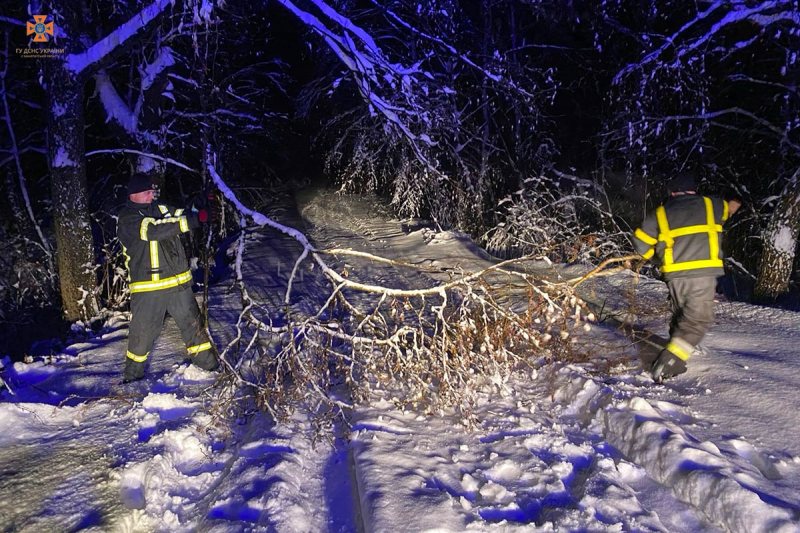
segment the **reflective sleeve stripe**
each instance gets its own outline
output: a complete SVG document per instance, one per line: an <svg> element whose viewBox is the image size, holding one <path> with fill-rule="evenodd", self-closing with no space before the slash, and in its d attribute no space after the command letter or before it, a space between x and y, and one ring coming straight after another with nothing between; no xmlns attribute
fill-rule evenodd
<svg viewBox="0 0 800 533"><path fill-rule="evenodd" d="M670 235L670 231L665 209L663 206L659 206L656 211L657 221L659 229L659 233L658 240L665 242L666 246L664 253L664 266L673 264L673 253L672 248L674 241Z"/></svg>
<svg viewBox="0 0 800 533"><path fill-rule="evenodd" d="M728 219L729 215L729 204L728 202L723 200L723 210L722 219L721 219L723 223Z"/></svg>
<svg viewBox="0 0 800 533"><path fill-rule="evenodd" d="M152 291L175 287L181 284L192 280L192 276L191 271L187 271L178 275L158 281L140 282L130 283L130 293Z"/></svg>
<svg viewBox="0 0 800 533"><path fill-rule="evenodd" d="M655 252L655 250L654 248L650 248L648 251L643 254L642 253L642 257L645 259L649 259L652 258Z"/></svg>
<svg viewBox="0 0 800 533"><path fill-rule="evenodd" d="M196 354L203 351L212 349L211 348L211 342L207 342L202 344L190 347L187 348L188 353L191 354Z"/></svg>
<svg viewBox="0 0 800 533"><path fill-rule="evenodd" d="M688 360L695 348L691 344L680 338L676 337L671 339L665 348L679 358L684 361Z"/></svg>
<svg viewBox="0 0 800 533"><path fill-rule="evenodd" d="M180 208L176 210L174 214L176 215L174 216L179 216L183 214L184 210L183 208Z"/></svg>
<svg viewBox="0 0 800 533"><path fill-rule="evenodd" d="M657 244L658 240L652 237L645 232L641 228L637 228L635 232L635 236L648 245L653 246Z"/></svg>
<svg viewBox="0 0 800 533"><path fill-rule="evenodd" d="M127 248L123 245L122 246L122 251L125 258L125 263L124 261L125 268L128 273L128 281L130 281L130 257L127 252Z"/></svg>
<svg viewBox="0 0 800 533"><path fill-rule="evenodd" d="M155 219L151 217L145 217L142 221L140 228L140 236L141 240L148 241L148 228L151 224L156 225L171 223L179 223L183 232L184 221L185 217L172 217L161 219ZM188 230L188 224L187 226L187 232Z"/></svg>
<svg viewBox="0 0 800 533"><path fill-rule="evenodd" d="M140 239L146 241L148 240L147 235L147 231L149 224L155 223L155 219L151 217L144 217L141 223L140 230Z"/></svg>
<svg viewBox="0 0 800 533"><path fill-rule="evenodd" d="M188 220L186 216L180 216L179 219L181 232L185 233L189 231Z"/></svg>
<svg viewBox="0 0 800 533"><path fill-rule="evenodd" d="M127 357L132 360L136 362L143 362L147 359L149 352L141 356L131 353L133 352L127 351Z"/></svg>
<svg viewBox="0 0 800 533"><path fill-rule="evenodd" d="M168 208L164 205L159 204L158 207L161 213L163 214L167 214L169 213Z"/></svg>
<svg viewBox="0 0 800 533"><path fill-rule="evenodd" d="M160 276L157 271L160 267L159 256L159 252L158 241L150 241L150 259L151 267L152 271L151 276L152 281L160 281Z"/></svg>

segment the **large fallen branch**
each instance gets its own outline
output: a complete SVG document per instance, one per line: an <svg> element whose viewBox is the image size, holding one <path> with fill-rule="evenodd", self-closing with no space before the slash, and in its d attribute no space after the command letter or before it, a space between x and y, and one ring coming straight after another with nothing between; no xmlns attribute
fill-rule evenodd
<svg viewBox="0 0 800 533"><path fill-rule="evenodd" d="M530 256L501 262L477 272L425 267L344 248L321 250L313 246L305 235L243 205L217 172L209 146L207 164L210 176L229 203L241 213L243 227L247 216L257 225L270 227L295 239L301 247L288 280L283 310L261 310L250 298L241 271L245 240L241 236L236 249L236 282L242 294L242 307L234 338L221 352L233 384L252 387L260 405L281 419L300 404L313 409L325 404L335 412L371 397L378 390L386 391L387 397L399 404L435 413L453 407L471 420L478 390L489 383L502 387L514 369L540 360L564 357L571 353L571 338L576 327L587 328L594 317L574 288L589 277L598 275L610 261L586 275L572 280L553 282L531 273L526 266L544 257ZM430 272L431 285L412 288L389 287L357 279L359 262L384 264L389 268ZM313 313L295 311L292 288L305 261L312 261L319 279L330 285L328 296L318 302ZM357 264L344 271L334 266L344 256ZM341 386L349 388L349 394L343 394Z"/></svg>

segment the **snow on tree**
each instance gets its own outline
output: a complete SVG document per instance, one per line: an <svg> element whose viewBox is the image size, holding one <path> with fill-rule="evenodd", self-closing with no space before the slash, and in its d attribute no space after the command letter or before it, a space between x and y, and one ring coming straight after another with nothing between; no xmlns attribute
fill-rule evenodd
<svg viewBox="0 0 800 533"><path fill-rule="evenodd" d="M762 301L773 301L788 290L800 234L800 169L798 169L786 185L780 196L770 221L764 233L764 248L761 260L761 266L755 289L755 299Z"/></svg>
<svg viewBox="0 0 800 533"><path fill-rule="evenodd" d="M140 143L134 148L142 148L142 141L158 144L157 136L138 126L142 120L141 106L127 107L116 92L104 69L124 50L142 38L143 33L168 11L180 18L205 23L211 16L214 4L205 0L200 3L190 0L181 7L171 0L132 3L123 11L114 6L107 13L102 5L85 6L87 10L79 9L74 2L49 0L30 2L29 12L53 13L56 32L54 43L64 48L66 53L43 62L41 82L48 96L47 152L58 253L58 267L64 313L68 320L87 319L97 314L94 246L90 223L84 150L84 85L95 76L98 92L112 120ZM172 63L169 48L163 47L149 64L142 66L141 93L153 87L157 76ZM98 22L107 29L106 36L96 40L90 37ZM140 168L152 170L152 159L141 160ZM118 24L108 28L108 21Z"/></svg>
<svg viewBox="0 0 800 533"><path fill-rule="evenodd" d="M505 34L518 29L511 3L481 3L479 9L471 13L467 6L448 1L419 4L399 2L375 5L369 18L363 12L344 4L338 13L322 2L313 2L321 17L302 11L289 2L282 2L320 34L345 67L340 77L310 86L305 95L312 103L328 95L336 105L336 113L318 118L325 126L319 140L331 145L327 160L329 173L336 176L344 190L375 190L388 195L397 211L405 217L423 213L434 218L441 227L456 227L474 232L483 231L485 221L475 213L490 209L499 190L505 190L506 173L519 175L522 168L541 167L550 162L541 145L549 145L541 110L557 91L558 84L552 77L553 67L541 68L514 55L514 41ZM341 93L354 86L367 106L356 106ZM389 32L395 38L378 43L370 36ZM511 154L503 146L513 145L517 153ZM355 24L354 19L369 21L363 27Z"/></svg>
<svg viewBox="0 0 800 533"><path fill-rule="evenodd" d="M777 272L773 250L793 247L776 228L795 218L785 211L792 201L778 201L772 214L757 212L766 198L793 194L793 178L800 163L800 122L797 118L800 98L796 88L800 73L796 52L800 46L800 19L795 1L730 2L650 2L638 7L616 1L603 3L602 12L610 27L599 43L622 63L613 78L615 89L611 101L619 114L609 120L604 139L608 155L624 162L629 173L648 178L651 192L662 193L662 181L676 171L692 170L702 182L700 189L729 190L744 198L746 207L750 203L749 233L760 233L767 263L762 265L758 293L775 295L787 288L793 267L782 262ZM760 255L760 250L755 253L740 252L743 260Z"/></svg>
<svg viewBox="0 0 800 533"><path fill-rule="evenodd" d="M50 181L58 251L59 274L64 313L68 320L88 319L98 313L95 289L97 283L94 272L94 246L89 218L85 162L83 93L84 85L92 73L100 69L120 47L129 45L133 37L172 4L167 0L158 0L137 11L132 10L129 18L101 39L86 45L92 21L85 18L82 10L76 8L74 2L52 1L34 2L29 6L32 12L46 12L54 14L54 23L58 29L55 41L67 52L44 63L42 83L48 97L47 157L51 173Z"/></svg>
<svg viewBox="0 0 800 533"><path fill-rule="evenodd" d="M131 168L161 175L169 162L190 170L192 183L185 189L181 172L166 175L182 198L224 173L234 182L265 187L298 174L278 179L268 163L283 129L312 129L310 154L325 156L326 172L345 191L375 191L386 197L399 215L431 217L440 227L468 230L500 256L531 255L592 262L623 253L628 244L612 200L604 188L587 174L599 152L601 170L627 170L629 182L644 175L647 192L658 192L662 178L682 168L697 171L708 189L730 183L755 213L761 199L792 196L788 184L798 165L796 65L797 21L788 2L737 3L604 2L597 12L573 3L461 2L453 0L374 2L365 6L344 2L282 0L255 15L249 5L201 0L132 2L123 9L92 3L85 18L60 0L31 7L55 12L59 40L68 43L67 55L46 65L42 80L49 96L48 155L65 311L72 320L93 315L95 286L87 188L83 113L97 112L106 125L90 124L92 156L110 166L120 160L108 154L132 156ZM331 299L367 321L336 341L356 344L371 336L382 340L383 357L400 357L401 336L416 335L420 355L440 341L421 325L449 319L475 320L473 312L502 329L509 317L471 296L482 280L432 291L406 309L404 299L421 297L387 291L366 311L349 302L347 292L357 288L341 273L323 269L333 286ZM269 53L251 43L253 35L273 39L260 29L278 9L308 35L294 36L304 49ZM765 245L784 252L797 234L779 230L792 221L786 202L776 202L776 229L765 233ZM244 204L265 203L259 191L243 202L238 192L226 207L221 231L237 231ZM317 75L297 94L298 80L289 79L288 56ZM315 319L297 319L298 326L325 337L324 308ZM756 186L741 173L754 157L765 158L756 170L766 176ZM450 331L444 321L437 331L452 337L469 337L469 330ZM783 254L779 262L783 279L791 275L791 258ZM391 329L403 316L418 322L408 330ZM103 29L100 40L87 37L93 20ZM585 144L596 133L602 147L586 149ZM309 245L305 253L315 259L323 253ZM762 231L767 217L760 212L755 227ZM83 109L88 87L93 108ZM339 353L323 342L320 353ZM300 121L285 121L295 110ZM230 191L219 179L223 198ZM216 235L204 236L206 248Z"/></svg>

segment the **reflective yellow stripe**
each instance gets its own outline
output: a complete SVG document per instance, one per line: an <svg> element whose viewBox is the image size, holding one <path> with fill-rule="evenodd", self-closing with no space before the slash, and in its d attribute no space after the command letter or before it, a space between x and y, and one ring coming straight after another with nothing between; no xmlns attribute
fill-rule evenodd
<svg viewBox="0 0 800 533"><path fill-rule="evenodd" d="M151 217L144 217L141 223L140 230L140 236L141 240L148 241L147 235L147 231L148 227L151 223L155 223L155 219Z"/></svg>
<svg viewBox="0 0 800 533"><path fill-rule="evenodd" d="M124 261L125 268L128 273L128 281L130 281L130 266L129 268L130 257L127 253L127 249L123 244L122 247L122 251L125 258L125 263Z"/></svg>
<svg viewBox="0 0 800 533"><path fill-rule="evenodd" d="M637 228L635 232L635 236L648 245L653 246L657 244L658 240L652 237L639 228Z"/></svg>
<svg viewBox="0 0 800 533"><path fill-rule="evenodd" d="M188 221L186 217L187 216L180 216L179 218L181 231L185 233L189 231Z"/></svg>
<svg viewBox="0 0 800 533"><path fill-rule="evenodd" d="M202 344L194 346L187 348L188 353L191 354L196 354L202 351L211 349L211 342L207 342Z"/></svg>
<svg viewBox="0 0 800 533"><path fill-rule="evenodd" d="M142 282L130 283L130 293L152 291L175 287L181 284L192 280L192 275L190 271L183 272L184 273L158 281Z"/></svg>
<svg viewBox="0 0 800 533"><path fill-rule="evenodd" d="M127 357L131 359L136 362L143 362L147 359L149 352L141 356L131 353L133 352L127 351Z"/></svg>
<svg viewBox="0 0 800 533"><path fill-rule="evenodd" d="M649 259L652 257L653 257L655 250L654 248L651 248L641 256L645 259Z"/></svg>
<svg viewBox="0 0 800 533"><path fill-rule="evenodd" d="M669 265L663 265L661 269L664 272L672 272L715 267L723 267L723 261L719 259L709 259L705 260L700 260L676 263Z"/></svg>
<svg viewBox="0 0 800 533"><path fill-rule="evenodd" d="M723 223L728 219L729 215L729 204L728 202L723 200L723 210L722 221Z"/></svg>
<svg viewBox="0 0 800 533"><path fill-rule="evenodd" d="M701 233L707 233L711 231L718 233L722 231L722 226L717 224L713 224L711 225L697 225L678 228L670 231L670 235L672 238Z"/></svg>
<svg viewBox="0 0 800 533"><path fill-rule="evenodd" d="M719 235L722 231L722 226L715 224L715 220L712 200L708 197L704 197L707 215L708 234L709 242L710 260L718 260L719 256Z"/></svg>
<svg viewBox="0 0 800 533"><path fill-rule="evenodd" d="M151 268L153 271L151 274L152 281L157 281L160 279L160 275L154 271L158 270L160 265L159 260L158 241L150 241L150 258Z"/></svg>
<svg viewBox="0 0 800 533"><path fill-rule="evenodd" d="M666 246L664 253L664 265L671 265L673 262L673 255L672 248L674 241L671 237L665 209L663 206L659 206L656 211L657 220L659 228L659 232L658 240L665 242Z"/></svg>
<svg viewBox="0 0 800 533"><path fill-rule="evenodd" d="M672 272L715 267L723 267L723 262L719 257L719 235L722 231L722 225L716 223L714 213L712 199L703 196L706 212L706 224L688 226L670 230L664 207L660 206L656 212L659 228L659 235L658 240L665 242L666 246L664 253L664 263L661 268L662 272ZM673 257L674 238L700 233L707 233L709 241L709 259L689 261L675 263ZM723 216L727 217L727 202L724 202L724 209Z"/></svg>
<svg viewBox="0 0 800 533"><path fill-rule="evenodd" d="M164 205L158 205L158 207L162 214L168 214L168 208Z"/></svg>
<svg viewBox="0 0 800 533"><path fill-rule="evenodd" d="M180 224L181 230L185 233L190 230L188 224L185 230L183 229L186 222L186 217L170 217L157 220L153 218L148 217L143 219L142 220L142 226L139 232L139 236L144 241L150 241L147 237L147 227L151 224L171 224L176 222Z"/></svg>
<svg viewBox="0 0 800 533"><path fill-rule="evenodd" d="M684 361L688 360L694 350L693 346L684 340L678 337L671 339L665 348L679 358Z"/></svg>
<svg viewBox="0 0 800 533"><path fill-rule="evenodd" d="M181 216L184 210L183 208L180 208L175 211L175 216Z"/></svg>

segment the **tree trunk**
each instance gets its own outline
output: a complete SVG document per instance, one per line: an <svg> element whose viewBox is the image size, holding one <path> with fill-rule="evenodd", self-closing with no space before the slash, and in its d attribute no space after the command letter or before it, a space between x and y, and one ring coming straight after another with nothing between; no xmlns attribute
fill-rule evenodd
<svg viewBox="0 0 800 533"><path fill-rule="evenodd" d="M19 190L19 184L17 178L10 169L6 172L5 185L5 193L12 216L13 223L17 234L22 236L27 240L37 240L35 229L25 207L25 202L23 196Z"/></svg>
<svg viewBox="0 0 800 533"><path fill-rule="evenodd" d="M763 238L764 244L759 274L754 291L754 301L769 302L773 301L782 294L788 291L800 230L800 169L798 169L784 188Z"/></svg>
<svg viewBox="0 0 800 533"><path fill-rule="evenodd" d="M83 82L71 78L60 61L51 60L45 62L45 76L49 107L48 112L47 147L55 230L58 252L58 267L63 308L66 319L72 321L86 319L96 314L98 308L95 293L97 282L93 267L95 262L92 233L89 218L87 186L84 153Z"/></svg>

